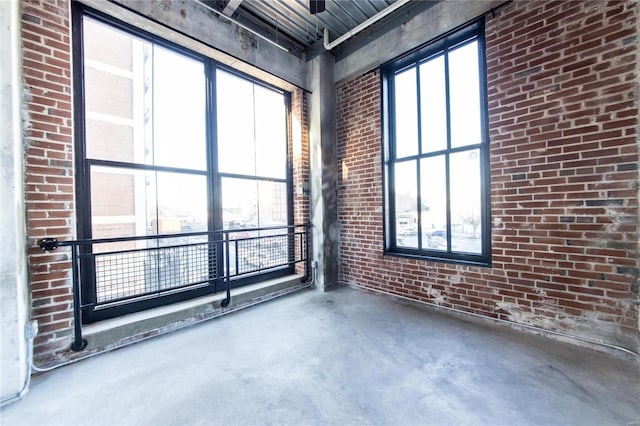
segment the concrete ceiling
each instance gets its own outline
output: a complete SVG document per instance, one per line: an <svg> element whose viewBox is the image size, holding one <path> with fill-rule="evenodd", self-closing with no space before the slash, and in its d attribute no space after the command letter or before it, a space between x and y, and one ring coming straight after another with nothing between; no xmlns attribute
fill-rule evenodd
<svg viewBox="0 0 640 426"><path fill-rule="evenodd" d="M394 3L397 0L326 0L326 10L313 15L309 12L309 0L207 0L203 2L284 47L293 53L309 52L323 37L323 32L326 27L329 32L329 39L333 40L341 36ZM375 25L384 25L385 19ZM398 9L397 14L402 11Z"/></svg>

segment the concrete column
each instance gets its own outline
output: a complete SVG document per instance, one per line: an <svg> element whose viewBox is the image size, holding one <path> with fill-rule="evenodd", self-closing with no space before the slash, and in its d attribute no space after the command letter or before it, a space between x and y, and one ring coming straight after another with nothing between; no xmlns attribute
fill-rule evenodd
<svg viewBox="0 0 640 426"><path fill-rule="evenodd" d="M310 178L310 204L312 228L313 256L318 265L316 286L322 290L326 290L338 284L339 274L339 228L337 204L338 177L336 133L336 107L334 73L334 58L330 53L323 53L308 63L307 75L309 80L308 85L311 89L309 108Z"/></svg>
<svg viewBox="0 0 640 426"><path fill-rule="evenodd" d="M29 311L29 303L26 252L26 235L23 179L23 146L21 132L20 96L21 88L20 21L20 0L0 1L0 127L1 151L0 196L1 200L0 229L1 240L0 249L0 339L0 393L2 401L14 397L22 390L29 372L26 365L27 355L24 330Z"/></svg>

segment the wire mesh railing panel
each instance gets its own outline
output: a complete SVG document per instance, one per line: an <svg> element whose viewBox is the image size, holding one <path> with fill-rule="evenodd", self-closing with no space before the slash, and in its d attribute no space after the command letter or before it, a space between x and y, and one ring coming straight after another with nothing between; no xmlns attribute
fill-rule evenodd
<svg viewBox="0 0 640 426"><path fill-rule="evenodd" d="M95 288L96 300L98 304L110 303L115 301L164 292L205 283L217 276L216 251L216 243L206 242L192 244L110 252L95 253L91 255L95 262Z"/></svg>
<svg viewBox="0 0 640 426"><path fill-rule="evenodd" d="M235 246L238 259L238 268L237 275L260 271L266 269L286 266L290 263L288 239L290 235L284 234L285 235L266 236L262 236L249 239L236 240Z"/></svg>

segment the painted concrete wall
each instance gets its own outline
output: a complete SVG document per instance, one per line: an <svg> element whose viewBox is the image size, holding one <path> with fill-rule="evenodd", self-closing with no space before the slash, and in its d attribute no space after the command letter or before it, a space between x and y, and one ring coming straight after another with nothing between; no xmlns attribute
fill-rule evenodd
<svg viewBox="0 0 640 426"><path fill-rule="evenodd" d="M456 28L503 4L503 0L470 1L466 0L445 0L415 15L409 17L400 25L390 30L381 37L375 38L352 53L336 62L335 69L335 78L336 82L344 81L376 68L380 65L430 40Z"/></svg>
<svg viewBox="0 0 640 426"><path fill-rule="evenodd" d="M2 142L0 186L1 199L0 232L2 239L0 252L0 399L10 398L21 391L28 373L26 362L27 355L24 334L24 328L28 315L28 287L26 261L25 205L23 191L23 156L20 109L21 72L20 43L20 8L19 1L0 1L0 138Z"/></svg>
<svg viewBox="0 0 640 426"><path fill-rule="evenodd" d="M311 89L309 106L310 180L310 202L312 229L313 257L318 263L316 286L322 290L337 285L339 266L339 224L337 218L337 176L335 110L335 89L333 72L334 60L330 54L321 54L309 62L308 76Z"/></svg>
<svg viewBox="0 0 640 426"><path fill-rule="evenodd" d="M156 1L124 0L115 0L120 4L141 15L203 43L217 51L200 52L230 66L253 75L265 81L280 86L273 78L274 76L301 88L305 88L305 60L284 51L210 11L195 1L184 0L160 2ZM105 2L97 0L82 0L88 5L107 11L110 15L122 18L126 15L132 15L113 4L109 5ZM132 23L141 28L149 25L134 16ZM187 45L186 36L179 43L197 51L196 47ZM174 36L169 34L159 34L163 36Z"/></svg>

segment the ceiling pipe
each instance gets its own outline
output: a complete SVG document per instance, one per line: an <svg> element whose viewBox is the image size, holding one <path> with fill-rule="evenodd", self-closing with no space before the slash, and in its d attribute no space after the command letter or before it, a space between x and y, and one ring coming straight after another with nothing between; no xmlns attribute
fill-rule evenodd
<svg viewBox="0 0 640 426"><path fill-rule="evenodd" d="M238 7L242 1L243 0L230 0L222 11L224 15L228 16L232 16L235 11Z"/></svg>
<svg viewBox="0 0 640 426"><path fill-rule="evenodd" d="M332 42L329 42L329 32L327 28L324 28L324 46L327 51L329 51L345 41L348 40L365 29L413 0L398 0L375 15L355 27Z"/></svg>

